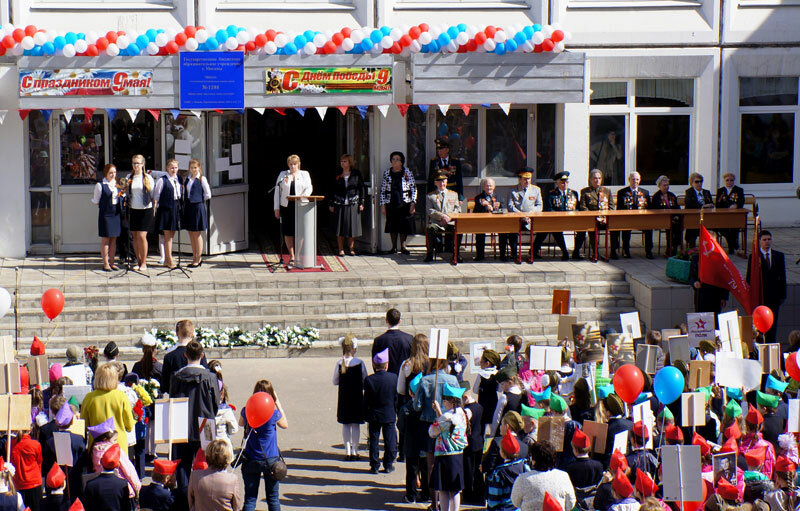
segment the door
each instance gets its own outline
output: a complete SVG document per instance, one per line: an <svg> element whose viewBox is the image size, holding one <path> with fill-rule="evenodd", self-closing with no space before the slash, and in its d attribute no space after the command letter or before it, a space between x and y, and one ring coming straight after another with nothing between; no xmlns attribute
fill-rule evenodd
<svg viewBox="0 0 800 511"><path fill-rule="evenodd" d="M367 192L363 211L361 215L362 229L362 236L356 240L361 248L370 252L377 252L378 235L376 231L378 199L380 187L380 183L375 184L371 170L378 164L371 156L370 149L375 143L370 126L374 113L371 107L363 119L359 112L349 109L347 118L345 139L347 143L345 152L352 155L356 163L356 167L360 170L366 182Z"/></svg>
<svg viewBox="0 0 800 511"><path fill-rule="evenodd" d="M208 206L209 224L204 251L209 254L216 254L248 249L249 244L248 203L249 187L247 181L246 146L246 136L244 126L244 114L236 112L208 113L207 122L207 177L210 181L212 196Z"/></svg>

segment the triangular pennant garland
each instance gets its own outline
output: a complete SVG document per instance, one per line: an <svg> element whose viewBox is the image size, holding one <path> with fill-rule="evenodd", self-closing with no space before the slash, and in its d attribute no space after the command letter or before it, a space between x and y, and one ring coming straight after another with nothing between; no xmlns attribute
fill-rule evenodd
<svg viewBox="0 0 800 511"><path fill-rule="evenodd" d="M409 108L410 104L398 104L396 105L401 115L401 116L405 117L406 114Z"/></svg>
<svg viewBox="0 0 800 511"><path fill-rule="evenodd" d="M427 105L417 105L418 107L423 113L427 113L429 106L429 105L425 104Z"/></svg>
<svg viewBox="0 0 800 511"><path fill-rule="evenodd" d="M461 104L459 105L465 116L468 116L470 112L471 106L472 105L466 104Z"/></svg>
<svg viewBox="0 0 800 511"><path fill-rule="evenodd" d="M173 119L177 119L180 115L180 109L171 109L169 110L173 118Z"/></svg>
<svg viewBox="0 0 800 511"><path fill-rule="evenodd" d="M277 113L282 116L284 116L286 115L285 110L285 108L274 108L273 110Z"/></svg>
<svg viewBox="0 0 800 511"><path fill-rule="evenodd" d="M8 110L0 110L0 125L2 125L8 112Z"/></svg>
<svg viewBox="0 0 800 511"><path fill-rule="evenodd" d="M197 118L201 118L202 112L199 110L190 110L191 113Z"/></svg>
<svg viewBox="0 0 800 511"><path fill-rule="evenodd" d="M221 109L214 109L214 112L216 112L220 114L223 114L223 110Z"/></svg>
<svg viewBox="0 0 800 511"><path fill-rule="evenodd" d="M117 113L118 109L109 108L105 108L106 112L109 119L109 121L113 121Z"/></svg>
<svg viewBox="0 0 800 511"><path fill-rule="evenodd" d="M509 103L498 103L498 105L504 112L507 116L509 113L511 104Z"/></svg>
<svg viewBox="0 0 800 511"><path fill-rule="evenodd" d="M85 118L85 122L91 120L96 109L97 108L94 108L84 107L83 110Z"/></svg>
<svg viewBox="0 0 800 511"><path fill-rule="evenodd" d="M388 113L389 105L377 105L377 107L380 112L384 118L386 117Z"/></svg>
<svg viewBox="0 0 800 511"><path fill-rule="evenodd" d="M160 110L156 109L147 109L147 113L148 111L153 117L156 121L158 121L160 116Z"/></svg>
<svg viewBox="0 0 800 511"><path fill-rule="evenodd" d="M317 106L319 107L315 107L315 108L319 115L321 119L324 119L325 116L328 108L327 106Z"/></svg>
<svg viewBox="0 0 800 511"><path fill-rule="evenodd" d="M31 110L29 109L19 109L18 111L20 118L24 121L27 117Z"/></svg>
<svg viewBox="0 0 800 511"><path fill-rule="evenodd" d="M364 119L367 113L369 107L366 105L358 105L356 107L360 114L362 118L363 119Z"/></svg>
<svg viewBox="0 0 800 511"><path fill-rule="evenodd" d="M258 114L263 116L265 109L264 107L260 107L256 108L251 108L256 111Z"/></svg>
<svg viewBox="0 0 800 511"><path fill-rule="evenodd" d="M135 121L139 111L139 109L126 109L126 110L130 117L131 121Z"/></svg>
<svg viewBox="0 0 800 511"><path fill-rule="evenodd" d="M63 114L68 125L70 122L74 112L74 109L66 109L68 110L63 110Z"/></svg>
<svg viewBox="0 0 800 511"><path fill-rule="evenodd" d="M443 115L446 115L449 109L450 105L448 104L440 104L438 106Z"/></svg>
<svg viewBox="0 0 800 511"><path fill-rule="evenodd" d="M293 108L303 117L305 116L306 108L298 107Z"/></svg>
<svg viewBox="0 0 800 511"><path fill-rule="evenodd" d="M51 118L52 110L50 109L43 109L45 110L40 110L40 111L44 118L46 122L49 122L50 116Z"/></svg>
<svg viewBox="0 0 800 511"><path fill-rule="evenodd" d="M342 115L346 115L347 111L349 107L347 106L337 106L336 109L339 110Z"/></svg>

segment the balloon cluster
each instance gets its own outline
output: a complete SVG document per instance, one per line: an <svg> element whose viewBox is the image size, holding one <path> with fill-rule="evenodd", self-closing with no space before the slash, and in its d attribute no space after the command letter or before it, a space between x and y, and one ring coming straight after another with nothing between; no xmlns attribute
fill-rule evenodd
<svg viewBox="0 0 800 511"><path fill-rule="evenodd" d="M571 36L557 25L515 25L504 27L459 24L450 26L421 24L415 26L342 28L339 32L327 31L282 32L271 29L261 32L254 29L230 25L224 28L206 28L202 26L187 26L181 31L174 29L149 29L140 33L134 30L112 31L102 34L94 31L65 33L41 29L31 24L23 28L7 24L0 27L0 54L37 56L56 55L68 57L105 55L109 56L166 55L184 51L208 51L225 50L267 54L287 55L387 53L406 55L413 53L453 53L482 52L500 55L513 52L564 52L566 42Z"/></svg>

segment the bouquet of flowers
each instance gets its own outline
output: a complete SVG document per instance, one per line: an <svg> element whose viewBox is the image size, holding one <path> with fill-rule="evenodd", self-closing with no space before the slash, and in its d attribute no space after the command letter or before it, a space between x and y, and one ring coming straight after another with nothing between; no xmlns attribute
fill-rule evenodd
<svg viewBox="0 0 800 511"><path fill-rule="evenodd" d="M140 384L136 386L142 389L147 395L150 401L153 402L159 397L160 393L160 384L158 380L154 378L148 379L141 379ZM144 402L144 398L137 388L137 393Z"/></svg>

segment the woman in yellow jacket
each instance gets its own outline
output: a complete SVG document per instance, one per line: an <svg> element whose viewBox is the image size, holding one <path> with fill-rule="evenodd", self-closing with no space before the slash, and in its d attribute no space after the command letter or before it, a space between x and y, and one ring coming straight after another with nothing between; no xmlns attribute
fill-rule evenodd
<svg viewBox="0 0 800 511"><path fill-rule="evenodd" d="M110 364L104 364L97 369L94 380L94 390L86 395L81 407L81 416L86 422L86 427L95 426L113 416L117 435L117 442L124 453L128 451L127 432L132 430L135 424L132 409L126 395L116 388L119 382L118 371ZM91 448L92 438L87 446Z"/></svg>

